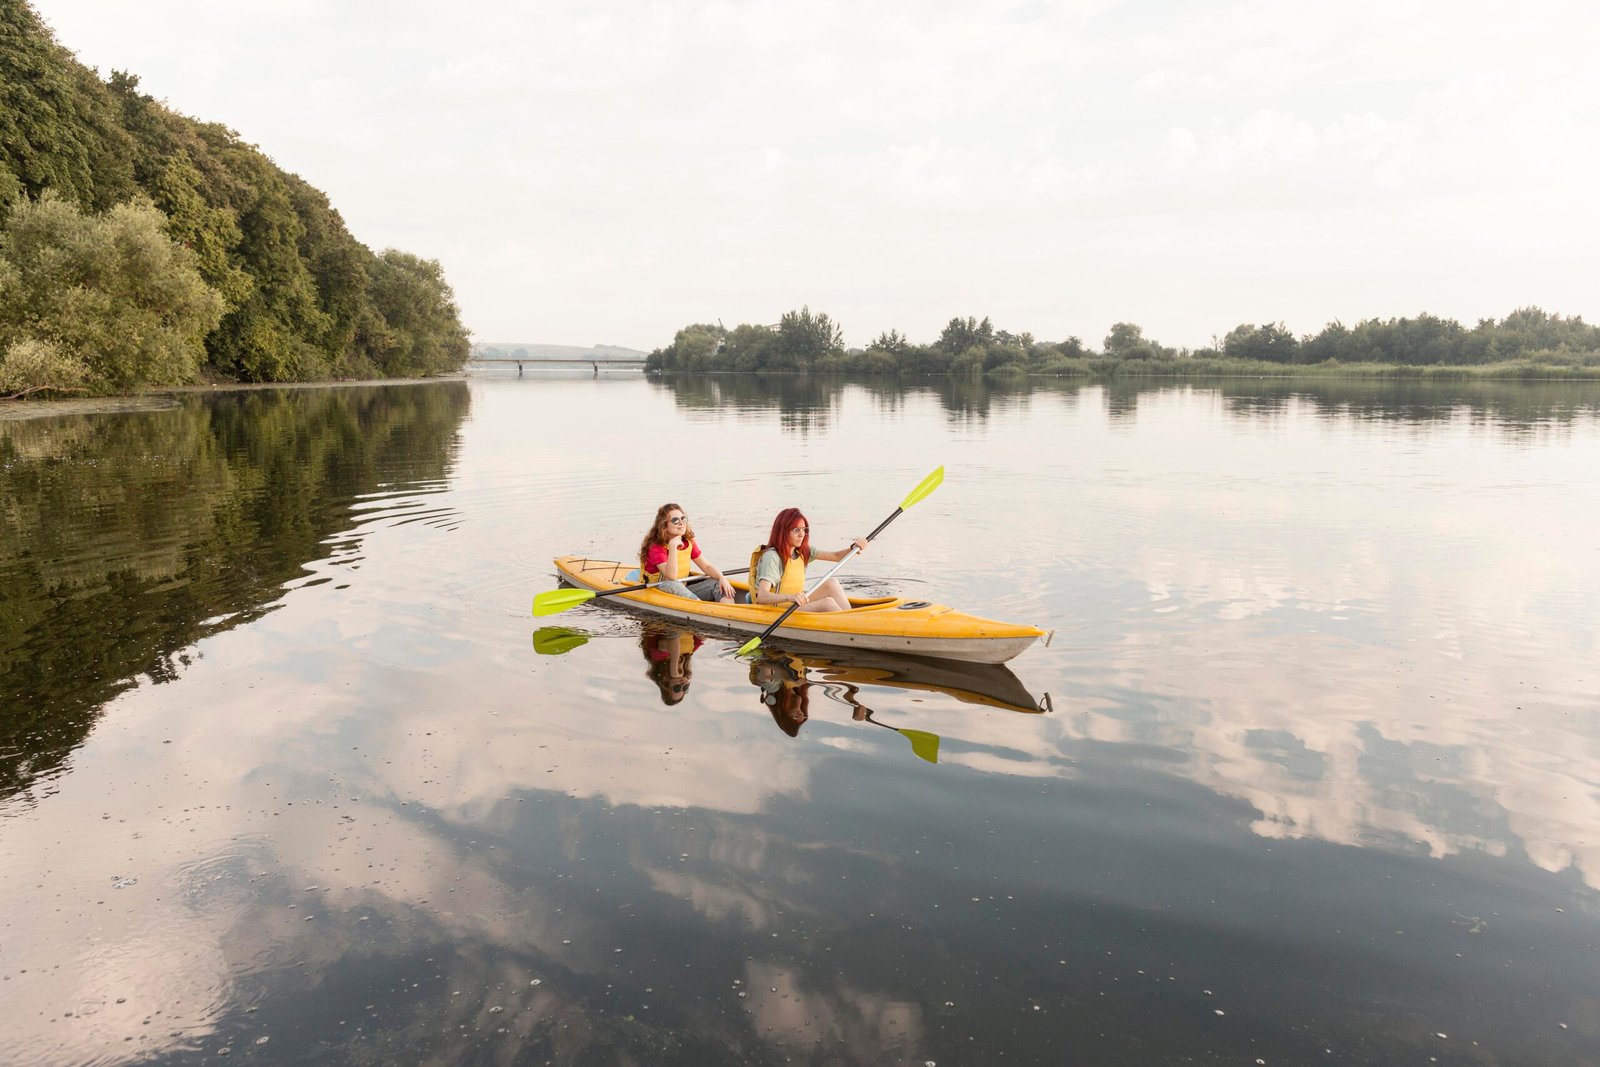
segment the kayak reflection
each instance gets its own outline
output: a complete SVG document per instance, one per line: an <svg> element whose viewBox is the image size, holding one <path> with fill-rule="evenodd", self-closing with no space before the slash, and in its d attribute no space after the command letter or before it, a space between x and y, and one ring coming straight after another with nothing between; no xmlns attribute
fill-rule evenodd
<svg viewBox="0 0 1600 1067"><path fill-rule="evenodd" d="M647 665L647 674L659 689L662 702L669 706L678 704L683 700L692 679L691 657L703 643L703 637L688 630L647 626L642 630L640 643Z"/></svg>
<svg viewBox="0 0 1600 1067"><path fill-rule="evenodd" d="M962 663L874 653L844 652L803 656L773 648L765 648L749 663L750 680L778 727L793 738L810 716L810 689L820 685L825 696L852 709L852 719L897 731L908 739L916 756L930 763L937 762L940 735L881 722L863 698L863 690L940 692L963 702L1032 714L1050 710L1049 694L1036 700L1010 670L1002 665Z"/></svg>
<svg viewBox="0 0 1600 1067"><path fill-rule="evenodd" d="M1048 693L1036 699L1006 665L975 663L844 649L800 655L769 648L765 657L786 664L791 672L804 675L810 682L841 687L878 687L901 690L944 693L962 702L1032 714L1047 712L1051 707Z"/></svg>

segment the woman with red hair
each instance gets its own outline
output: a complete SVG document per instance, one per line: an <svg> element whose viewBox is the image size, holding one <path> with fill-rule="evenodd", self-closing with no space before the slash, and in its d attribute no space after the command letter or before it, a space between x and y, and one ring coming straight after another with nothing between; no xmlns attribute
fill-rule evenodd
<svg viewBox="0 0 1600 1067"><path fill-rule="evenodd" d="M829 552L811 550L809 521L799 509L790 507L779 512L774 521L767 541L758 552L752 566L752 602L759 604L796 604L799 611L811 612L848 610L851 604L836 578L830 578L808 596L805 590L806 565L815 560L835 562L845 558L851 547ZM855 551L864 552L869 542L863 537L853 540Z"/></svg>

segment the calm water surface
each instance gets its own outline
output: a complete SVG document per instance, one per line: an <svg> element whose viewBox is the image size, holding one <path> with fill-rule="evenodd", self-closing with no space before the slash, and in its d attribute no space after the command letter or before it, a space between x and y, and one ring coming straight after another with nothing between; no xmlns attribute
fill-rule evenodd
<svg viewBox="0 0 1600 1067"><path fill-rule="evenodd" d="M263 1063L1353 1063L1596 1064L1600 1052L1600 393L1591 387L1322 385L867 386L825 381L559 377L192 395L165 411L0 422L0 1060L34 1064L207 1062L222 1053ZM658 628L601 604L533 620L530 596L554 587L552 556L628 557L660 502L681 503L713 561L739 568L780 506L803 506L824 549L870 530L937 464L947 479L843 572L853 589L897 592L1056 631L1003 670L819 659L781 646L752 663L730 656L739 639Z"/></svg>

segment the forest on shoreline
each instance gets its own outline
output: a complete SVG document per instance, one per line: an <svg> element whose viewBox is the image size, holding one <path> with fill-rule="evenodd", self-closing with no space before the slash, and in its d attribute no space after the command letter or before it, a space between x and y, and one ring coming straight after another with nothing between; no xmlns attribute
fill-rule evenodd
<svg viewBox="0 0 1600 1067"><path fill-rule="evenodd" d="M352 235L326 196L223 125L191 119L138 91L139 77L117 70L104 80L60 44L29 3L0 6L0 399L31 395L105 395L194 382L278 382L424 376L458 369L468 357L468 336L439 263L391 248L376 254Z"/></svg>
<svg viewBox="0 0 1600 1067"><path fill-rule="evenodd" d="M989 318L952 318L933 343L915 343L891 329L863 348L846 347L841 328L824 313L804 308L786 313L777 325L692 324L679 329L672 343L649 353L646 372L806 371L887 374L1146 376L1297 375L1452 379L1474 377L1600 379L1600 327L1534 307L1518 308L1500 320L1486 319L1469 328L1454 320L1423 314L1414 318L1368 319L1349 327L1334 321L1319 332L1298 337L1280 323L1239 325L1203 349L1172 348L1145 337L1142 328L1132 323L1114 323L1097 351L1075 336L1053 343L994 327Z"/></svg>

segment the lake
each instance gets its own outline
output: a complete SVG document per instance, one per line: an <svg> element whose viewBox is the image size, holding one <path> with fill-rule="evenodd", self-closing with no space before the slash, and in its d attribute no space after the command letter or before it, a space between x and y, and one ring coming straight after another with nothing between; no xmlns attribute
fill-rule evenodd
<svg viewBox="0 0 1600 1067"><path fill-rule="evenodd" d="M164 410L0 420L0 1059L27 1064L189 1063L227 1054L261 1063L862 1064L1336 1063L1597 1064L1600 1044L1600 388L1575 384L868 382L734 376L660 380L587 370L429 383L183 394ZM802 506L824 550L869 532L937 465L946 479L840 572L852 592L904 595L1054 632L1003 668L829 657L774 639L752 660L732 655L743 638L659 625L602 601L536 620L530 598L555 586L553 556L633 557L659 503L682 505L711 561L743 568L780 507Z"/></svg>

